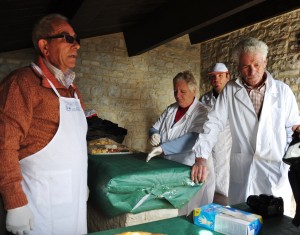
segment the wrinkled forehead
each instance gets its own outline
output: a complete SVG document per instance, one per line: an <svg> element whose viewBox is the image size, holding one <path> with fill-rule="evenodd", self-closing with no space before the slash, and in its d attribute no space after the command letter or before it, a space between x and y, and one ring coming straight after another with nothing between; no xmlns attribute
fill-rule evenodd
<svg viewBox="0 0 300 235"><path fill-rule="evenodd" d="M240 62L242 60L262 61L264 61L267 59L263 56L265 55L259 51L251 52L246 52L248 51L241 53L239 57Z"/></svg>
<svg viewBox="0 0 300 235"><path fill-rule="evenodd" d="M214 75L223 74L227 74L229 72L211 72L213 73L208 73L208 75Z"/></svg>
<svg viewBox="0 0 300 235"><path fill-rule="evenodd" d="M183 79L179 79L175 81L174 81L173 85L175 86L173 87L186 87L188 85L187 81L186 81Z"/></svg>
<svg viewBox="0 0 300 235"><path fill-rule="evenodd" d="M226 74L230 74L227 72L216 72L212 73L209 73L208 76L210 78L222 77L226 77L228 75Z"/></svg>
<svg viewBox="0 0 300 235"><path fill-rule="evenodd" d="M53 22L52 23L52 29L54 34L67 33L71 35L74 35L75 34L74 30L71 25L67 22L62 20L57 20Z"/></svg>

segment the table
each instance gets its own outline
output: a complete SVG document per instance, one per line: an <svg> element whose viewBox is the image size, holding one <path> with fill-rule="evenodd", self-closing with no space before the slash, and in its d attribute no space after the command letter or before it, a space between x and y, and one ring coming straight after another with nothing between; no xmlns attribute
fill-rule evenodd
<svg viewBox="0 0 300 235"><path fill-rule="evenodd" d="M89 200L96 206L101 209L104 214L109 218L126 213L136 213L158 209L180 209L184 207L197 192L201 189L202 185L197 185L192 182L190 178L190 167L182 164L159 157L150 160L152 161L146 162L147 153L134 153L132 154L117 154L90 156L88 158L88 183L90 191Z"/></svg>
<svg viewBox="0 0 300 235"><path fill-rule="evenodd" d="M124 232L129 231L144 231L154 233L162 233L170 235L218 235L222 233L214 232L197 226L193 224L192 217L190 216L188 217L182 216L180 217L172 218L154 222L121 228L91 233L93 235L113 235ZM294 235L299 234L299 230L291 223L292 219L293 218L284 215L280 216L276 216L267 218L264 218L262 228L259 235ZM246 211L252 212L250 208L244 203L233 206L234 207Z"/></svg>
<svg viewBox="0 0 300 235"><path fill-rule="evenodd" d="M180 212L182 216L185 207L190 200L201 189L202 185L195 185L190 178L190 167L182 164L159 157L151 159L151 161L146 162L147 153L142 153L129 153L111 154L89 155L88 160L88 183L90 191L88 205L88 228L90 232L105 230L151 222L178 216ZM183 211L179 212L180 208Z"/></svg>

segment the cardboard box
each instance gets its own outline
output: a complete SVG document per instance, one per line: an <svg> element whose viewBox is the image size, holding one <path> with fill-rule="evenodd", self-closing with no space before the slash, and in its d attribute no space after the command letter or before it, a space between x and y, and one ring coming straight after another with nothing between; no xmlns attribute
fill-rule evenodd
<svg viewBox="0 0 300 235"><path fill-rule="evenodd" d="M262 216L258 215L228 207L212 203L207 205L194 209L194 224L214 231L228 235L257 235L261 228L262 224Z"/></svg>

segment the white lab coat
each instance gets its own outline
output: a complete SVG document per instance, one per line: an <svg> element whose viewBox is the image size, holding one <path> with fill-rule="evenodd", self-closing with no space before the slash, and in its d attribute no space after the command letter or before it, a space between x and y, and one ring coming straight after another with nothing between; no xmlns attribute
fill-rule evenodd
<svg viewBox="0 0 300 235"><path fill-rule="evenodd" d="M259 121L249 96L240 79L229 81L219 96L214 107L208 116L209 121L204 124L204 134L200 134L194 148L198 157L209 157L213 147L217 140L218 135L225 127L228 120L229 122L232 138L232 144L230 168L229 204L244 203L249 195L258 195L262 193L273 194L277 196L275 192L288 185L287 176L288 166L282 162L282 158L287 147L291 139L293 125L300 124L299 117L298 108L295 97L289 87L281 81L274 80L270 74L266 72L267 76L266 85L266 89L263 106Z"/></svg>
<svg viewBox="0 0 300 235"><path fill-rule="evenodd" d="M229 184L230 168L230 156L231 150L232 140L230 132L229 124L228 122L225 128L219 135L217 142L212 150L213 164L214 164L215 180L216 184L215 189L216 192L223 195L227 197L228 195ZM210 111L215 104L216 100L213 94L213 89L205 94L200 98L200 102L204 104Z"/></svg>
<svg viewBox="0 0 300 235"><path fill-rule="evenodd" d="M175 139L182 136L187 133L193 132L197 133L201 133L203 130L203 125L207 119L207 114L208 112L204 105L203 105L195 98L192 104L188 110L182 118L178 122L174 124L175 116L179 106L177 103L174 103L167 107L167 108L162 114L158 120L152 127L158 130L161 137L161 142L164 143ZM174 154L167 156L163 156L170 160L176 161L186 165L192 166L195 162L195 154L192 150L186 153Z"/></svg>
<svg viewBox="0 0 300 235"><path fill-rule="evenodd" d="M203 125L207 119L207 110L204 105L199 102L196 97L188 110L182 118L178 122L174 124L175 116L179 106L176 102L167 107L153 127L158 130L161 137L161 141L162 143L170 141L182 136L187 133L193 132L200 133L203 131ZM194 197L185 208L181 209L179 213L180 215L184 214L188 214L196 207L207 204L212 202L215 188L214 175L213 165L212 160L207 161L207 166L209 170L209 176L205 184ZM195 154L193 150L183 153L175 154L164 156L166 159L179 162L180 163L191 166L195 163Z"/></svg>

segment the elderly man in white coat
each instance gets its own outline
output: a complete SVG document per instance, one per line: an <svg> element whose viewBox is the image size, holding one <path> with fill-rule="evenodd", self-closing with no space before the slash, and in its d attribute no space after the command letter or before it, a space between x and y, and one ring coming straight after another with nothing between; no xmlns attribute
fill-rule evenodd
<svg viewBox="0 0 300 235"><path fill-rule="evenodd" d="M204 105L200 103L196 97L197 89L197 83L192 73L188 71L184 71L177 74L173 79L174 95L176 102L167 107L155 124L149 129L150 143L153 147L147 158L147 163L152 157L160 155L167 159L191 166L195 163L195 154L192 150L198 136L203 130L203 125L207 118L207 110ZM213 163L211 159L206 163L210 173L205 183L199 191L190 201L186 207L179 210L179 215L188 214L196 207L207 204L212 202L215 188Z"/></svg>
<svg viewBox="0 0 300 235"><path fill-rule="evenodd" d="M300 123L297 103L294 95L289 86L280 81L274 79L270 73L266 71L268 47L265 43L254 38L246 38L238 43L233 51L233 58L237 64L237 68L241 75L239 78L229 81L219 96L214 107L208 114L208 120L204 125L204 132L200 134L198 139L194 147L197 157L191 173L191 178L196 182L205 179L207 168L205 164L207 158L209 158L213 147L217 141L218 134L224 130L227 122L229 122L232 138L232 144L230 168L229 204L244 203L249 195L270 194L283 197L285 205L285 210L288 214L292 194L289 185L287 175L288 166L282 162L282 158L289 143L293 132L292 127Z"/></svg>
<svg viewBox="0 0 300 235"><path fill-rule="evenodd" d="M225 129L219 134L217 143L213 148L212 153L214 168L216 185L215 190L214 202L219 204L226 205L228 204L227 199L228 195L229 181L230 167L229 163L230 159L230 154L232 142L229 125L227 124ZM230 74L225 64L223 63L216 63L213 68L209 70L208 77L210 81L212 88L209 92L205 93L200 99L200 102L204 104L210 111L215 103L217 98L227 83L230 79Z"/></svg>

